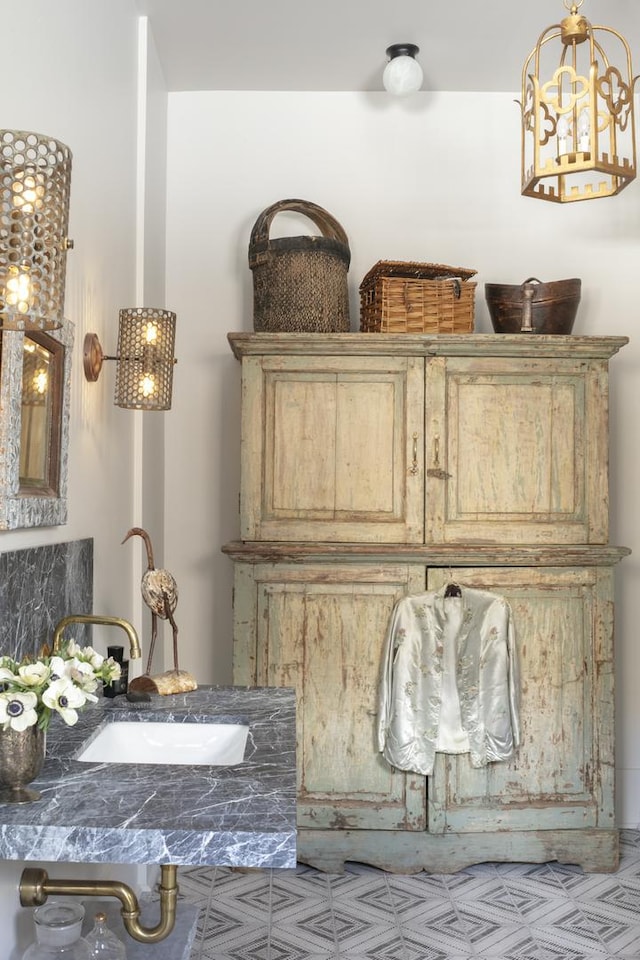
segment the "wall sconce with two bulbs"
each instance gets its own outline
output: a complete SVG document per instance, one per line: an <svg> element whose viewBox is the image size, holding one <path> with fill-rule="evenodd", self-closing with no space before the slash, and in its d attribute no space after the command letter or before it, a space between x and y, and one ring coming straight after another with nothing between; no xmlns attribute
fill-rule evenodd
<svg viewBox="0 0 640 960"><path fill-rule="evenodd" d="M117 364L114 400L115 405L128 409L164 411L171 408L173 371L176 361L174 353L176 313L162 309L141 307L121 309L119 315L118 355L110 356L104 354L97 333L86 333L83 346L83 366L86 379L91 382L97 381L105 360L115 360Z"/></svg>
<svg viewBox="0 0 640 960"><path fill-rule="evenodd" d="M23 332L59 330L63 325L67 251L73 247L73 241L67 237L72 157L69 147L52 137L27 131L2 129L0 133L0 329Z"/></svg>

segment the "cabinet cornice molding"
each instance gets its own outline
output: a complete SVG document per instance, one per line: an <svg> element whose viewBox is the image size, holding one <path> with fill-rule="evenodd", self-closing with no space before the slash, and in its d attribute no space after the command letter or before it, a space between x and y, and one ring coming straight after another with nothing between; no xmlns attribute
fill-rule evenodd
<svg viewBox="0 0 640 960"><path fill-rule="evenodd" d="M415 563L436 567L501 566L505 565L529 567L536 566L567 567L583 566L613 566L631 553L628 547L609 545L562 544L549 546L480 544L466 545L399 545L395 544L255 542L232 541L222 547L223 552L233 560L248 563L281 563L304 564L353 562L380 563Z"/></svg>
<svg viewBox="0 0 640 960"><path fill-rule="evenodd" d="M228 340L236 358L271 355L292 356L402 356L471 356L557 358L565 357L574 360L582 358L609 359L630 341L626 336L581 336L502 334L413 335L409 334L369 334L355 333L333 334L249 333L233 332L228 334Z"/></svg>

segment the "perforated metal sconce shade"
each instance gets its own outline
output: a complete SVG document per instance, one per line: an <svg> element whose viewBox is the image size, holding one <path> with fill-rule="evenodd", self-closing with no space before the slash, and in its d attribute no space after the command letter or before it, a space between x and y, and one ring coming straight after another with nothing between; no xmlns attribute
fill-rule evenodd
<svg viewBox="0 0 640 960"><path fill-rule="evenodd" d="M173 374L176 314L169 311L151 308L126 308L119 311L118 351L114 402L118 406L129 409L152 410L166 410L171 408Z"/></svg>
<svg viewBox="0 0 640 960"><path fill-rule="evenodd" d="M72 153L64 144L44 135L22 131L0 130L0 328L17 330L55 330L62 326L64 309L67 250L74 244L67 238Z"/></svg>

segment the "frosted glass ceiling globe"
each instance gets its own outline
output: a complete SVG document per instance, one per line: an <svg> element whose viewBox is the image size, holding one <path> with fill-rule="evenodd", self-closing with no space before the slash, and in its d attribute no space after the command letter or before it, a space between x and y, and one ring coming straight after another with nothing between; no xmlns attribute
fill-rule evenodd
<svg viewBox="0 0 640 960"><path fill-rule="evenodd" d="M423 81L423 72L420 65L413 55L405 54L393 55L393 46L386 51L392 57L386 66L383 73L383 85L388 92L396 96L407 96L419 90ZM414 51L418 53L418 48L413 46ZM403 45L406 47L411 45Z"/></svg>

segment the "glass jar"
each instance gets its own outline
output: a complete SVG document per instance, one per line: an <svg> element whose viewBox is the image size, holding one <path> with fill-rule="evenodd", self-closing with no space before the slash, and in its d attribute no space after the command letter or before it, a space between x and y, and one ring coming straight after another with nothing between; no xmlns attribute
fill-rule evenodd
<svg viewBox="0 0 640 960"><path fill-rule="evenodd" d="M23 955L23 960L91 960L90 949L85 939L81 937L81 932L84 915L84 907L76 901L65 901L61 900L48 902L34 910L36 942L29 946Z"/></svg>
<svg viewBox="0 0 640 960"><path fill-rule="evenodd" d="M95 916L95 922L93 928L86 938L90 951L90 955L93 960L126 960L126 952L124 944L108 927L105 913L99 911Z"/></svg>

